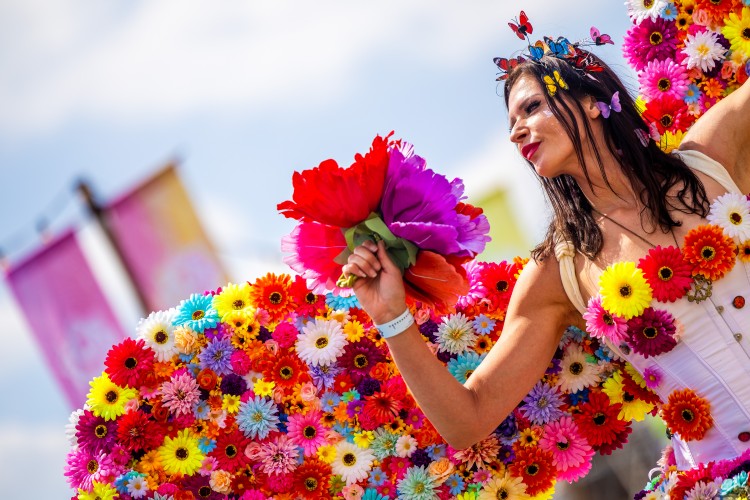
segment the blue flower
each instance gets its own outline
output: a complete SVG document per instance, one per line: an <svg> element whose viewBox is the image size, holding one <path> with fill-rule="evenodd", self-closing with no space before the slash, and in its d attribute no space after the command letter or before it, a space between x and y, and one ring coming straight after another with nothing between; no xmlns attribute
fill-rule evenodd
<svg viewBox="0 0 750 500"><path fill-rule="evenodd" d="M364 494L360 500L390 500L390 496L383 496L378 493L376 489L369 488L365 490Z"/></svg>
<svg viewBox="0 0 750 500"><path fill-rule="evenodd" d="M577 405L581 403L584 403L588 401L589 389L585 388L581 390L574 393L569 394L570 401L572 405Z"/></svg>
<svg viewBox="0 0 750 500"><path fill-rule="evenodd" d="M558 419L565 414L560 408L563 403L560 392L555 388L540 381L534 387L529 394L522 401L526 404L520 407L521 413L533 423L538 425L542 425L554 420Z"/></svg>
<svg viewBox="0 0 750 500"><path fill-rule="evenodd" d="M456 495L460 494L464 490L465 483L462 477L458 474L454 473L446 479L445 483L448 487L451 494Z"/></svg>
<svg viewBox="0 0 750 500"><path fill-rule="evenodd" d="M321 395L320 400L321 404L321 408L326 412L332 412L341 400L340 396L335 392L331 391L327 391Z"/></svg>
<svg viewBox="0 0 750 500"><path fill-rule="evenodd" d="M241 404L236 419L239 429L248 437L252 439L264 439L273 430L277 429L280 422L276 405L270 400L262 398L256 396L253 400L249 400Z"/></svg>
<svg viewBox="0 0 750 500"><path fill-rule="evenodd" d="M678 13L673 1L668 2L660 13L660 17L666 20L670 21L674 21L677 17Z"/></svg>
<svg viewBox="0 0 750 500"><path fill-rule="evenodd" d="M385 482L388 477L379 466L372 469L369 475L368 481L369 485L374 486L380 486Z"/></svg>
<svg viewBox="0 0 750 500"><path fill-rule="evenodd" d="M496 320L490 318L483 314L479 314L481 315L476 316L473 323L474 328L477 333L484 335L491 333L493 331L496 324Z"/></svg>
<svg viewBox="0 0 750 500"><path fill-rule="evenodd" d="M206 436L201 436L198 440L198 446L201 451L205 454L207 454L214 450L216 446L216 441Z"/></svg>
<svg viewBox="0 0 750 500"><path fill-rule="evenodd" d="M229 338L211 340L199 355L200 367L210 369L219 375L226 375L232 372L231 357L235 350Z"/></svg>
<svg viewBox="0 0 750 500"><path fill-rule="evenodd" d="M207 402L202 400L200 400L193 404L193 411L195 418L199 420L203 420L207 419L210 411L210 408Z"/></svg>
<svg viewBox="0 0 750 500"><path fill-rule="evenodd" d="M466 382L468 378L476 369L484 358L484 355L481 356L475 352L471 351L467 351L458 355L457 358L450 360L447 365L449 372L462 384Z"/></svg>
<svg viewBox="0 0 750 500"><path fill-rule="evenodd" d="M217 311L212 306L213 300L213 296L207 295L192 294L188 299L182 301L178 307L177 313L173 321L173 326L185 326L197 332L202 332L207 328L215 328L219 320Z"/></svg>
<svg viewBox="0 0 750 500"><path fill-rule="evenodd" d="M360 308L359 302L355 295L353 295L346 297L338 295L335 295L330 292L326 294L326 302L327 306L334 310L348 310L351 308Z"/></svg>
<svg viewBox="0 0 750 500"><path fill-rule="evenodd" d="M447 449L445 444L435 444L427 446L427 450L432 460L436 461L446 456Z"/></svg>
<svg viewBox="0 0 750 500"><path fill-rule="evenodd" d="M694 83L691 83L688 87L685 95L682 100L688 104L695 103L699 101L702 96L702 92L698 86Z"/></svg>
<svg viewBox="0 0 750 500"><path fill-rule="evenodd" d="M342 370L339 366L333 365L324 366L320 365L321 366L314 366L310 367L309 372L313 380L313 383L320 389L324 388L329 389L333 387L335 383L335 378Z"/></svg>

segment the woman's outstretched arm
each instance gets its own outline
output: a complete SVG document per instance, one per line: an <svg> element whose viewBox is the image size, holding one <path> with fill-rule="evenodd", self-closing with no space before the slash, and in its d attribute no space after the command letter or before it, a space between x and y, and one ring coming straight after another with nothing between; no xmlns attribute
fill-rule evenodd
<svg viewBox="0 0 750 500"><path fill-rule="evenodd" d="M722 164L727 170L741 190L746 193L750 192L750 84L746 83L705 112L690 129L681 144L680 149L698 150Z"/></svg>
<svg viewBox="0 0 750 500"><path fill-rule="evenodd" d="M568 325L581 322L580 316L567 299L561 282L557 261L550 259L538 265L532 261L524 269L515 287L500 339L464 385L458 382L430 351L415 326L387 341L393 358L418 404L446 441L455 448L465 448L488 436L542 377L555 351L564 330ZM353 287L361 305L371 316L376 324L382 324L398 316L406 309L401 273L388 257L382 242L377 248L374 243L368 242L355 250L343 272L360 276Z"/></svg>

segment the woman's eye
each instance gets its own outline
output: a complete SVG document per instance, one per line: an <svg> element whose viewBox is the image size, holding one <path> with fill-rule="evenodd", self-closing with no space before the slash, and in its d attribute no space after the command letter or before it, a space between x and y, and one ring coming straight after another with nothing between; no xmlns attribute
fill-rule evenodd
<svg viewBox="0 0 750 500"><path fill-rule="evenodd" d="M532 102L528 104L525 110L527 114L531 113L534 110L539 106L539 102L537 101L532 101Z"/></svg>

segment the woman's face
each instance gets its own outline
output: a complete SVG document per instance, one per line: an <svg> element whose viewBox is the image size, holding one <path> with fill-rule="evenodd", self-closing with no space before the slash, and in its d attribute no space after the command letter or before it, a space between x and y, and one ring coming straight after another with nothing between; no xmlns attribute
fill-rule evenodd
<svg viewBox="0 0 750 500"><path fill-rule="evenodd" d="M574 147L563 126L554 115L547 104L543 88L533 76L524 73L514 84L511 90L508 103L510 126L510 140L516 144L521 155L532 163L538 175L550 178L563 174L575 174L581 171Z"/></svg>

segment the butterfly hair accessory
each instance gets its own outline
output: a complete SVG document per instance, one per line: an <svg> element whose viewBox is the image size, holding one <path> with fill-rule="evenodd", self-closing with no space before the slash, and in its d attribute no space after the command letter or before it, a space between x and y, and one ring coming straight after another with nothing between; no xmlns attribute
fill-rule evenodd
<svg viewBox="0 0 750 500"><path fill-rule="evenodd" d="M552 98L556 94L559 89L567 90L569 87L567 83L556 69L551 75L548 74L543 76L543 79L548 93Z"/></svg>
<svg viewBox="0 0 750 500"><path fill-rule="evenodd" d="M618 113L622 110L619 97L619 90L612 95L611 101L609 104L605 102L597 101L596 105L605 119L609 118L612 111Z"/></svg>
<svg viewBox="0 0 750 500"><path fill-rule="evenodd" d="M500 70L498 81L507 79L508 75L521 63L529 59L533 61L539 61L545 56L550 56L566 61L574 68L587 74L600 72L604 69L587 50L583 50L582 47L593 46L600 46L614 43L611 37L606 34L602 34L598 28L591 26L589 38L576 42L570 42L568 38L560 36L555 39L551 37L545 36L540 40L532 42L529 36L533 33L533 26L523 9L517 18L507 24L518 38L527 42L528 46L528 53L515 58L507 58L497 57L492 60ZM558 88L566 89L567 85L559 85L553 74L549 75L555 84L555 90L551 91L548 84L548 92L556 92Z"/></svg>

